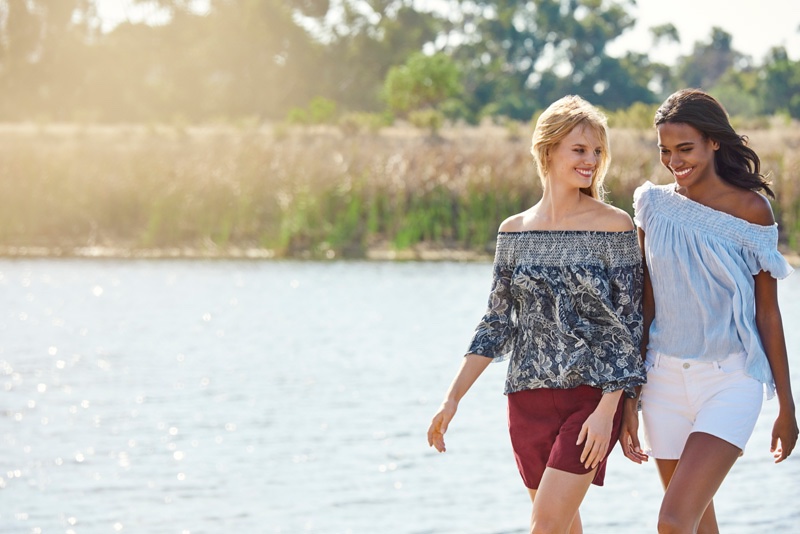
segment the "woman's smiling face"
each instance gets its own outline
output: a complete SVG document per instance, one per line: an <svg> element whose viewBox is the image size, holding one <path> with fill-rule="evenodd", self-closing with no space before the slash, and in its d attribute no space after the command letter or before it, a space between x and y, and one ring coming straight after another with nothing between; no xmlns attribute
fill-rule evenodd
<svg viewBox="0 0 800 534"><path fill-rule="evenodd" d="M693 185L706 177L715 175L714 156L719 146L717 142L705 137L696 129L688 124L667 122L657 126L658 142L662 164L672 173L679 186L686 187Z"/></svg>
<svg viewBox="0 0 800 534"><path fill-rule="evenodd" d="M562 184L570 184L579 188L587 188L591 186L593 180L604 149L603 145L597 135L590 128L578 126L574 129L556 145L551 149L548 155L551 179Z"/></svg>

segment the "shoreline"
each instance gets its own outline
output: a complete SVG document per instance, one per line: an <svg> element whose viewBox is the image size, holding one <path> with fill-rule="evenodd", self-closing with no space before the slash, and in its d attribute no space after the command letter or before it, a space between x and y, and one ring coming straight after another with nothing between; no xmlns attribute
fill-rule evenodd
<svg viewBox="0 0 800 534"><path fill-rule="evenodd" d="M313 256L310 252L292 255L280 255L271 249L252 247L202 248L196 247L133 248L98 246L74 247L17 246L0 246L0 258L9 259L93 259L126 260L151 259L222 260L273 260L296 261L445 261L490 262L494 259L492 255L464 249L453 249L419 246L402 250L396 250L386 247L369 248L362 257L351 257L338 255L333 251L329 251L323 256Z"/></svg>
<svg viewBox="0 0 800 534"><path fill-rule="evenodd" d="M331 250L324 256L313 256L309 253L286 256L279 255L272 249L249 247L204 248L194 247L132 248L97 246L74 247L16 246L0 246L0 258L7 259L99 259L122 260L157 259L215 260L273 260L296 261L370 261L491 262L494 255L473 250L446 248L422 244L409 249L397 250L386 247L369 248L362 257L348 257L337 255ZM786 250L779 250L793 268L800 269L800 253Z"/></svg>

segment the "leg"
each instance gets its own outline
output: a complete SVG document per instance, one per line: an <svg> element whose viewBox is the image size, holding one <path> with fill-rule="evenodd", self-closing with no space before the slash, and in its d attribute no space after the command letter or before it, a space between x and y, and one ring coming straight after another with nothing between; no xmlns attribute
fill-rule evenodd
<svg viewBox="0 0 800 534"><path fill-rule="evenodd" d="M719 534L719 529L717 524L713 501L713 499L704 512L697 530L698 534ZM656 459L656 465L665 491L668 486L675 470L678 464L678 460L660 460Z"/></svg>
<svg viewBox="0 0 800 534"><path fill-rule="evenodd" d="M658 532L662 534L706 532L713 533L718 532L712 501L714 495L741 452L739 448L717 437L700 432L690 434L680 459L676 462L657 461L663 483L666 479L666 490L659 515Z"/></svg>
<svg viewBox="0 0 800 534"><path fill-rule="evenodd" d="M531 523L531 534L582 534L582 525L579 513L579 507L594 477L594 470L584 475L573 474L548 467L545 471L540 484L538 490L529 490L533 503L533 509Z"/></svg>
<svg viewBox="0 0 800 534"><path fill-rule="evenodd" d="M570 534L583 534L582 523L579 512L576 513L568 532ZM537 490L532 489L528 488L528 490L532 503L535 502L535 498ZM531 523L533 526L533 513L531 519Z"/></svg>

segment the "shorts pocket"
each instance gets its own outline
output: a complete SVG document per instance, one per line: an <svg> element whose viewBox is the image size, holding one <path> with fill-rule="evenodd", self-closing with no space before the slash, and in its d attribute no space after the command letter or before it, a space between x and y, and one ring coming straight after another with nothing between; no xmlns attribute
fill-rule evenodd
<svg viewBox="0 0 800 534"><path fill-rule="evenodd" d="M745 359L743 355L742 357L732 357L716 362L718 371L717 372L727 376L735 376L739 375L748 376L745 372Z"/></svg>

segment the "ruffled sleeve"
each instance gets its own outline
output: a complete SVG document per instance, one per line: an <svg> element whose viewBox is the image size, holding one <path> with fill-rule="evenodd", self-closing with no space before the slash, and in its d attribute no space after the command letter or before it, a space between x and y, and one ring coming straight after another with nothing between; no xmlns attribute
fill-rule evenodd
<svg viewBox="0 0 800 534"><path fill-rule="evenodd" d="M501 232L498 237L493 268L493 278L486 311L476 328L466 354L475 354L491 358L497 362L507 360L513 348L513 337L515 319L513 302L511 292L511 282L513 270L512 258L513 254L512 242Z"/></svg>
<svg viewBox="0 0 800 534"><path fill-rule="evenodd" d="M655 187L653 183L649 181L646 181L634 191L633 200L634 214L633 218L636 226L640 228L646 232L646 225L648 209L650 204L648 191L649 191Z"/></svg>
<svg viewBox="0 0 800 534"><path fill-rule="evenodd" d="M748 247L745 251L744 258L750 271L750 275L756 275L762 271L769 272L773 278L779 279L783 279L792 274L793 269L788 262L777 249L777 229L775 229L774 243L770 238L770 242L761 244L753 248Z"/></svg>

